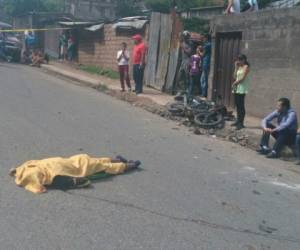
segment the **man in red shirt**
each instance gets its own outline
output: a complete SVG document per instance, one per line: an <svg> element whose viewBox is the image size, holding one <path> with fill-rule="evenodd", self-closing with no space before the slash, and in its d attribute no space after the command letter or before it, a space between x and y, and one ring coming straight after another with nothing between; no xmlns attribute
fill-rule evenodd
<svg viewBox="0 0 300 250"><path fill-rule="evenodd" d="M142 39L141 35L136 35L131 38L134 40L135 45L133 49L133 57L132 55L133 61L133 76L135 83L135 91L137 95L142 93L143 91L143 81L145 64L145 60L147 48L145 44Z"/></svg>

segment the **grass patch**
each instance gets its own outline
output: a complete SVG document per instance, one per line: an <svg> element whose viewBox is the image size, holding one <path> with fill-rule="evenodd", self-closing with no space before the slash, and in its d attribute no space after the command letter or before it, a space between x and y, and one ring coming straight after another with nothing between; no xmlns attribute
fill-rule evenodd
<svg viewBox="0 0 300 250"><path fill-rule="evenodd" d="M119 73L115 71L110 69L106 69L93 65L81 65L80 64L79 69L92 74L98 75L105 76L112 79L119 79Z"/></svg>

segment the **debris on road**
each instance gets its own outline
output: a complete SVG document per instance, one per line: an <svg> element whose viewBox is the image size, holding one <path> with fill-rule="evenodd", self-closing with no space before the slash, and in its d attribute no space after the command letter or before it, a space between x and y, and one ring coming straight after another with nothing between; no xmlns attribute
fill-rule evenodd
<svg viewBox="0 0 300 250"><path fill-rule="evenodd" d="M211 136L214 138L219 138L236 143L240 144L241 146L248 147L255 150L257 147L258 138L243 130L237 131L231 128L226 127L226 121L234 121L234 117L232 113L227 110L223 105L217 105L212 102L204 101L199 98L195 98L193 104L185 107L184 103L186 102L184 96L180 95L174 97L175 101L165 106L160 105L145 96L137 96L130 92L122 92L104 87L100 84L96 89L99 91L121 100L125 101L134 106L142 108L152 113L160 116L169 120L175 121L179 127L184 126L188 127L193 134L198 135L206 135ZM197 121L195 123L195 117L198 113ZM203 111L207 115L200 115ZM207 122L215 122L215 124L210 124ZM223 118L221 120L221 113ZM196 123L200 123L200 126Z"/></svg>
<svg viewBox="0 0 300 250"><path fill-rule="evenodd" d="M168 113L169 112L171 117L177 117L184 118L188 119L184 121L185 125L189 126L193 126L197 128L201 128L209 130L210 135L214 134L214 132L212 133L212 129L220 129L224 128L225 124L225 120L232 120L233 118L232 113L228 112L225 106L221 104L216 104L212 102L201 99L197 97L193 98L191 101L187 102L187 99L186 95L180 96L181 95L174 97L175 102L167 104Z"/></svg>

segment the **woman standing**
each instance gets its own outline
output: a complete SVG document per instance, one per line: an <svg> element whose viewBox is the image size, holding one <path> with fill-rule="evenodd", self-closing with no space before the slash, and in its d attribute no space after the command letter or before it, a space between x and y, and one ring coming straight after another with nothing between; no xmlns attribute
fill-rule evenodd
<svg viewBox="0 0 300 250"><path fill-rule="evenodd" d="M245 98L248 91L249 80L250 64L248 63L246 55L240 55L235 63L234 80L235 78L235 80L232 85L233 89L233 93L235 98L235 102L237 110L237 121L231 126L236 126L236 129L239 130L244 128L244 119L246 114L245 107Z"/></svg>
<svg viewBox="0 0 300 250"><path fill-rule="evenodd" d="M190 80L188 90L188 97L190 102L194 94L194 89L195 85L200 85L200 81L202 70L201 72L202 66L203 48L202 46L198 46L196 52L196 54L192 55L190 59L189 68ZM200 91L201 93L201 86L199 86Z"/></svg>

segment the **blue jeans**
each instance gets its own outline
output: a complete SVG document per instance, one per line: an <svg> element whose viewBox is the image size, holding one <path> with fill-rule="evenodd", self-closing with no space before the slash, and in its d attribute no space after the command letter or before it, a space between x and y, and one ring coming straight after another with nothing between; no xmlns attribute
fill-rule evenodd
<svg viewBox="0 0 300 250"><path fill-rule="evenodd" d="M264 132L261 140L261 144L259 144L263 147L264 146L269 147L269 143L270 135L272 135L275 139L276 141L273 147L273 152L274 150L276 154L280 155L281 150L282 150L285 145L290 146L291 146L295 144L296 135L296 131L286 129L283 130L274 132L272 134ZM267 124L267 127L272 129L276 128L271 124ZM300 137L299 139L299 146L300 144ZM298 140L298 135L297 138Z"/></svg>
<svg viewBox="0 0 300 250"><path fill-rule="evenodd" d="M300 158L300 134L297 134L296 138L296 142L297 156L299 160Z"/></svg>
<svg viewBox="0 0 300 250"><path fill-rule="evenodd" d="M208 85L208 81L210 70L209 68L203 68L201 79L201 96L203 97L207 97Z"/></svg>
<svg viewBox="0 0 300 250"><path fill-rule="evenodd" d="M143 85L144 71L144 67L142 67L138 64L134 64L136 65L133 65L133 77L135 84L135 88L136 94L139 94L143 92Z"/></svg>
<svg viewBox="0 0 300 250"><path fill-rule="evenodd" d="M194 87L200 83L200 75L193 75L188 78L190 78L189 81L188 92L188 96L189 100L193 97L194 93ZM200 90L201 92L201 89Z"/></svg>

